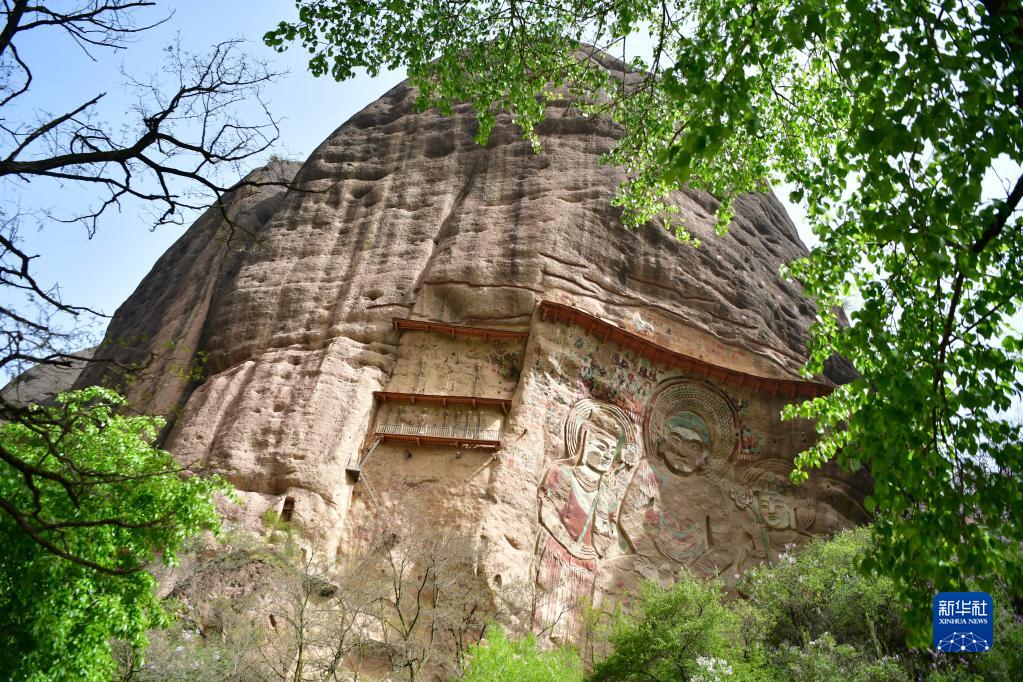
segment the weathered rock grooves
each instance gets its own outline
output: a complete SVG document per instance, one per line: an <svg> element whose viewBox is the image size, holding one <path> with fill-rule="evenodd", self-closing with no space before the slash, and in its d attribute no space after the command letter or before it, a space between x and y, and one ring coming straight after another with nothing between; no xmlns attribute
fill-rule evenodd
<svg viewBox="0 0 1023 682"><path fill-rule="evenodd" d="M146 377L126 388L137 409L173 418L166 445L181 461L206 464L229 478L241 491L243 505L228 512L256 528L261 513L294 499L294 521L310 545L330 555L355 548L369 519L412 504L442 524L472 529L486 545L485 569L495 584L521 580L551 590L554 583L572 586L548 594L545 608L553 611L582 596L611 599L640 576L668 580L679 567L728 575L810 535L861 520L864 484L829 472L798 493L785 487L783 471L815 437L811 424L778 420L785 399L721 385L641 357L570 324L541 320L537 306L544 299L573 307L676 353L765 379L798 380L812 311L797 284L779 279L779 268L807 252L780 203L771 193L742 196L727 236L713 233L714 198L688 189L673 196L688 229L704 243L699 249L678 242L655 224L626 230L610 202L623 174L597 161L621 133L609 121L579 117L557 101L540 131L544 151L535 155L504 116L484 149L474 144L475 116L463 105L450 117L414 110L414 90L402 82L340 127L301 165L275 164L261 172L294 175L293 188L240 189L229 209L254 238L242 252L226 248L220 212L209 210L172 247L114 316L104 351L123 362L155 358ZM419 445L385 440L362 462L381 427L446 429L462 434L495 426L502 431L497 453L452 445ZM373 391L511 398L510 414L488 411L375 404ZM483 340L392 328L392 317L529 332L528 341ZM616 447L608 473L585 463L606 433ZM204 358L204 380L192 382L184 371ZM78 384L100 381L103 366L87 368ZM572 508L592 505L580 531ZM668 452L671 433L681 439L678 452Z"/></svg>

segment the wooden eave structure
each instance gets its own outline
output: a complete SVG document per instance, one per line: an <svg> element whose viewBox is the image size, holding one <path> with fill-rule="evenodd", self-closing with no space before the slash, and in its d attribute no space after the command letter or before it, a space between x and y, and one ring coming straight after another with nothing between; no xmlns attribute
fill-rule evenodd
<svg viewBox="0 0 1023 682"><path fill-rule="evenodd" d="M610 341L641 356L661 364L676 368L689 375L701 379L705 379L770 396L791 399L807 399L830 394L834 388L826 385L807 381L762 377L712 364L702 360L669 350L637 334L627 331L573 307L552 301L543 301L539 304L542 320L553 319L581 327L606 342Z"/></svg>
<svg viewBox="0 0 1023 682"><path fill-rule="evenodd" d="M384 391L374 391L373 396L382 402L394 401L413 404L420 403L440 404L445 407L452 405L468 405L474 408L481 407L500 407L506 415L510 409L512 401L508 399L468 396L458 396L416 393L411 393Z"/></svg>
<svg viewBox="0 0 1023 682"><path fill-rule="evenodd" d="M451 337L460 336L480 338L485 341L498 340L524 341L528 339L529 333L524 331L517 331L458 325L400 318L392 318L392 326L395 330L432 332L447 335Z"/></svg>
<svg viewBox="0 0 1023 682"><path fill-rule="evenodd" d="M392 318L392 328L399 331L418 331L441 334L453 338L457 336L480 339L485 342L498 340L505 341L525 342L529 336L528 332L459 325L401 318ZM396 402L437 404L445 407L459 405L474 407L498 407L505 415L510 411L512 401L508 399L474 396L443 395L386 391L375 391L373 396L382 403L392 401ZM500 447L500 440L412 433L394 433L375 431L373 437L381 441L413 442L418 445L433 444L495 449Z"/></svg>
<svg viewBox="0 0 1023 682"><path fill-rule="evenodd" d="M373 437L388 441L411 442L420 445L429 444L450 445L458 447L472 447L490 449L497 449L500 445L500 440L492 440L411 434L395 434L380 432L376 432Z"/></svg>

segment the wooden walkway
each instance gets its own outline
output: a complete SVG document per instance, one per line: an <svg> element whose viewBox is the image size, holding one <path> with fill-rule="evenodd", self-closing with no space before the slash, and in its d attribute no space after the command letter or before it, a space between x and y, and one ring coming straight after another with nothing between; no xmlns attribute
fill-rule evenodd
<svg viewBox="0 0 1023 682"><path fill-rule="evenodd" d="M453 338L457 336L476 337L485 341L502 340L525 341L529 337L529 332L523 331L502 330L470 326L457 325L399 318L392 318L393 329L405 331L420 331L437 333L447 335Z"/></svg>

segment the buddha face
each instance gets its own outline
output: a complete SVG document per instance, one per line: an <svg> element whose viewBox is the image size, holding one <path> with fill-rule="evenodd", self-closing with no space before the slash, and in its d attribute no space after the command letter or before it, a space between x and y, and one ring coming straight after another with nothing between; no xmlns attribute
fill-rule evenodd
<svg viewBox="0 0 1023 682"><path fill-rule="evenodd" d="M582 461L589 468L599 473L603 473L609 470L614 460L618 439L605 431L592 427L588 427L585 432L583 448L584 448Z"/></svg>
<svg viewBox="0 0 1023 682"><path fill-rule="evenodd" d="M793 510L791 500L786 496L777 492L762 491L756 493L758 512L766 527L770 530L786 530L795 527Z"/></svg>
<svg viewBox="0 0 1023 682"><path fill-rule="evenodd" d="M673 417L666 422L659 450L660 456L669 469L678 474L688 475L705 468L709 459L709 440L703 420L693 413L683 413Z"/></svg>

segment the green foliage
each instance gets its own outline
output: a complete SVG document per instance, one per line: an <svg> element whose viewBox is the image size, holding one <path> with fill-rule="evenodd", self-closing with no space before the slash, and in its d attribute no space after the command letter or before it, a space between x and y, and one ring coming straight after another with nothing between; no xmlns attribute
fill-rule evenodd
<svg viewBox="0 0 1023 682"><path fill-rule="evenodd" d="M1023 433L1004 413L1023 390L1023 337L1006 322L1020 310L1023 273L1023 178L1018 169L1023 160L1023 7L1020 0L905 2L682 0L607 3L596 0L508 3L498 0L472 0L451 11L448 3L427 0L345 3L298 0L299 18L266 34L266 43L279 50L296 41L311 52L310 70L343 80L360 68L406 67L425 104L450 111L456 101L470 102L481 119L477 139L485 140L498 110L509 110L530 139L558 85L566 84L586 114L611 116L626 132L608 160L626 167L630 175L618 200L630 225L659 217L682 239L689 236L672 214L665 194L685 183L719 197L718 228L728 225L734 196L789 182L821 243L788 271L819 304L807 373L818 374L836 353L850 360L860 377L836 391L787 411L816 421L822 438L798 460L803 470L834 460L852 470L868 465L875 481L876 541L863 566L867 575L882 568L893 578L914 642L926 641L931 599L936 590L961 590L971 579L990 589L997 574L1023 592L1023 564L1009 562L1010 552L1023 541L1021 516L1003 512L1023 506ZM627 66L650 74L625 82L597 67L604 50L616 53L639 31L649 32L652 50ZM862 301L849 327L834 312L849 297ZM602 49L579 47L583 39Z"/></svg>
<svg viewBox="0 0 1023 682"><path fill-rule="evenodd" d="M594 680L691 679L717 665L713 661L727 661L735 658L737 643L733 633L738 629L735 614L721 603L722 589L719 583L701 581L685 573L672 588L666 590L650 582L641 584L639 606L634 614L622 616L613 628L610 639L613 649L612 654L596 665L592 676Z"/></svg>
<svg viewBox="0 0 1023 682"><path fill-rule="evenodd" d="M498 18L498 2L467 2L453 13L445 3L400 0L396 2L327 3L319 2L299 2L299 21L291 24L284 22L265 36L266 44L282 51L288 42L299 40L310 51L309 69L316 76L328 74L339 81L353 77L359 68L374 76L383 69L404 66L420 89L419 102L422 107L437 106L449 114L455 102L471 102L480 121L476 140L485 143L499 111L510 111L528 139L539 146L533 128L543 119L545 103L554 97L551 82L572 81L577 89L590 88L601 75L572 58L571 52L581 34L566 36L571 3L555 3L549 7L528 2L516 6L515 13L530 28L526 33Z"/></svg>
<svg viewBox="0 0 1023 682"><path fill-rule="evenodd" d="M577 653L570 648L562 647L547 651L538 650L535 636L530 635L517 639L510 639L500 627L494 626L489 629L486 641L468 648L468 666L460 679L472 682L569 682L582 679L582 665Z"/></svg>
<svg viewBox="0 0 1023 682"><path fill-rule="evenodd" d="M762 626L760 637L769 646L800 645L809 640L816 640L829 633L839 642L873 653L878 657L905 652L905 632L901 608L893 608L897 595L893 581L882 575L864 575L856 569L856 563L870 548L870 528L861 528L841 533L827 541L813 541L797 555L783 555L778 565L755 568L743 575L739 590L755 609Z"/></svg>
<svg viewBox="0 0 1023 682"><path fill-rule="evenodd" d="M715 680L828 682L897 682L915 680L967 681L994 679L1018 679L1023 671L1023 621L1008 593L994 594L997 609L995 647L987 653L967 656L942 654L906 646L903 610L894 599L895 583L881 576L863 577L856 569L857 558L868 552L873 539L869 527L844 532L831 539L816 538L797 556L783 556L779 565L759 567L742 575L738 598L723 603L719 587L682 576L679 583L667 589L648 583L641 589L640 609L631 616L615 615L611 655L594 666L593 679Z"/></svg>
<svg viewBox="0 0 1023 682"><path fill-rule="evenodd" d="M169 453L152 446L163 422L160 418L117 415L124 399L107 389L91 388L59 395L55 408L31 407L22 421L0 425L0 502L5 513L0 516L0 536L5 551L0 552L0 669L5 679L105 680L115 671L109 641L117 637L139 653L146 647L146 630L165 625L170 621L155 594L155 578L142 568L157 557L172 565L182 542L199 531L220 529L213 496L230 488L217 477L182 476L181 468Z"/></svg>
<svg viewBox="0 0 1023 682"><path fill-rule="evenodd" d="M282 540L286 543L290 543L293 540L292 535L294 530L288 522L283 520L278 512L275 509L269 508L260 516L261 525L267 530L266 539L266 543L274 543Z"/></svg>
<svg viewBox="0 0 1023 682"><path fill-rule="evenodd" d="M1023 675L1023 614L1002 605L1009 602L1004 596L996 593L994 649L987 655L970 657L968 669L973 679L988 680L999 680L1020 679Z"/></svg>
<svg viewBox="0 0 1023 682"><path fill-rule="evenodd" d="M871 549L871 532L868 527L841 532L831 539L815 539L797 555L783 555L778 565L757 567L743 574L739 587L748 608L748 617L756 621L756 639L748 644L760 652L775 679L806 680L910 680L910 668L922 669L923 662L911 658L905 641L906 631L893 580L881 575L864 575L856 569L857 561Z"/></svg>
<svg viewBox="0 0 1023 682"><path fill-rule="evenodd" d="M804 646L782 645L773 656L775 678L801 682L847 681L852 682L907 682L911 679L894 659L884 658L875 661L871 655L848 644L837 644L831 633L825 633L818 639L807 642Z"/></svg>
<svg viewBox="0 0 1023 682"><path fill-rule="evenodd" d="M188 366L178 367L174 367L172 370L177 376L190 382L201 383L206 377L206 366L210 355L205 351L195 351Z"/></svg>

